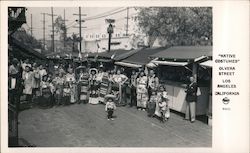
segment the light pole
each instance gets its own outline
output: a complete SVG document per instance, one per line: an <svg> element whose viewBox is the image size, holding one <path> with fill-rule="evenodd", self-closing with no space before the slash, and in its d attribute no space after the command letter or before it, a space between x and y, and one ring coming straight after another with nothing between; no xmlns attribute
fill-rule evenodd
<svg viewBox="0 0 250 153"><path fill-rule="evenodd" d="M107 33L109 34L108 47L108 53L110 51L111 41L112 34L114 31L112 23L116 22L115 21L114 19L106 19L106 22L110 23L109 24L109 25L107 29Z"/></svg>

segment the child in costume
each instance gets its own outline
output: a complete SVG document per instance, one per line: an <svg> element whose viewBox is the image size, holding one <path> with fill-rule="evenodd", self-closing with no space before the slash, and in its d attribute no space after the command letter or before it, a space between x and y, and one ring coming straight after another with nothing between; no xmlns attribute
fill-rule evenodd
<svg viewBox="0 0 250 153"><path fill-rule="evenodd" d="M106 101L107 101L105 107L105 111L109 114L107 116L109 121L110 119L113 120L114 120L113 117L114 110L116 110L116 106L114 100L115 97L112 95L107 95L106 97L105 95Z"/></svg>

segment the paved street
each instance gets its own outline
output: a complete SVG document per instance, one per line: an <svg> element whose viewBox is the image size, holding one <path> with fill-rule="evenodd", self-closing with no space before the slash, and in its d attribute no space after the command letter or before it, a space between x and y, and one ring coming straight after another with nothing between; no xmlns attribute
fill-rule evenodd
<svg viewBox="0 0 250 153"><path fill-rule="evenodd" d="M46 109L35 108L22 111L19 116L19 137L39 147L211 147L212 141L212 128L200 121L198 121L192 124L189 122L182 120L181 116L174 113L171 114L171 119L166 123L161 123L156 119L147 117L146 112L138 111L134 108L124 107L118 107L115 113L116 117L114 121L107 121L104 109L104 105L76 104L69 106L62 106Z"/></svg>

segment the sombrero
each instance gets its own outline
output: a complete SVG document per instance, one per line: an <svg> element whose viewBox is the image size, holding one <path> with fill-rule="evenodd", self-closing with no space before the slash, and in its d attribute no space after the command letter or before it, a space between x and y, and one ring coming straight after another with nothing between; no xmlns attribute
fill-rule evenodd
<svg viewBox="0 0 250 153"><path fill-rule="evenodd" d="M96 68L91 68L89 71L90 74L92 71L95 71L96 74L98 71Z"/></svg>
<svg viewBox="0 0 250 153"><path fill-rule="evenodd" d="M115 95L109 94L105 96L105 101L109 100L107 99L112 99L114 101L116 97Z"/></svg>

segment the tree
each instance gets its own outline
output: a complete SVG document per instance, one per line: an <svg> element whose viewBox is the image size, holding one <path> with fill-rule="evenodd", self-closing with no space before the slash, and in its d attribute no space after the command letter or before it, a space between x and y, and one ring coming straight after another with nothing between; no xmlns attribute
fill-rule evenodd
<svg viewBox="0 0 250 153"><path fill-rule="evenodd" d="M67 29L64 21L61 16L58 16L55 20L54 26L55 26L56 31L55 32L60 34L60 40L63 41L64 41L64 40L66 37Z"/></svg>
<svg viewBox="0 0 250 153"><path fill-rule="evenodd" d="M163 46L184 45L212 45L212 7L150 7L148 8L136 8L139 12L136 18L139 27L149 38L149 45L152 46L157 37L159 39Z"/></svg>

